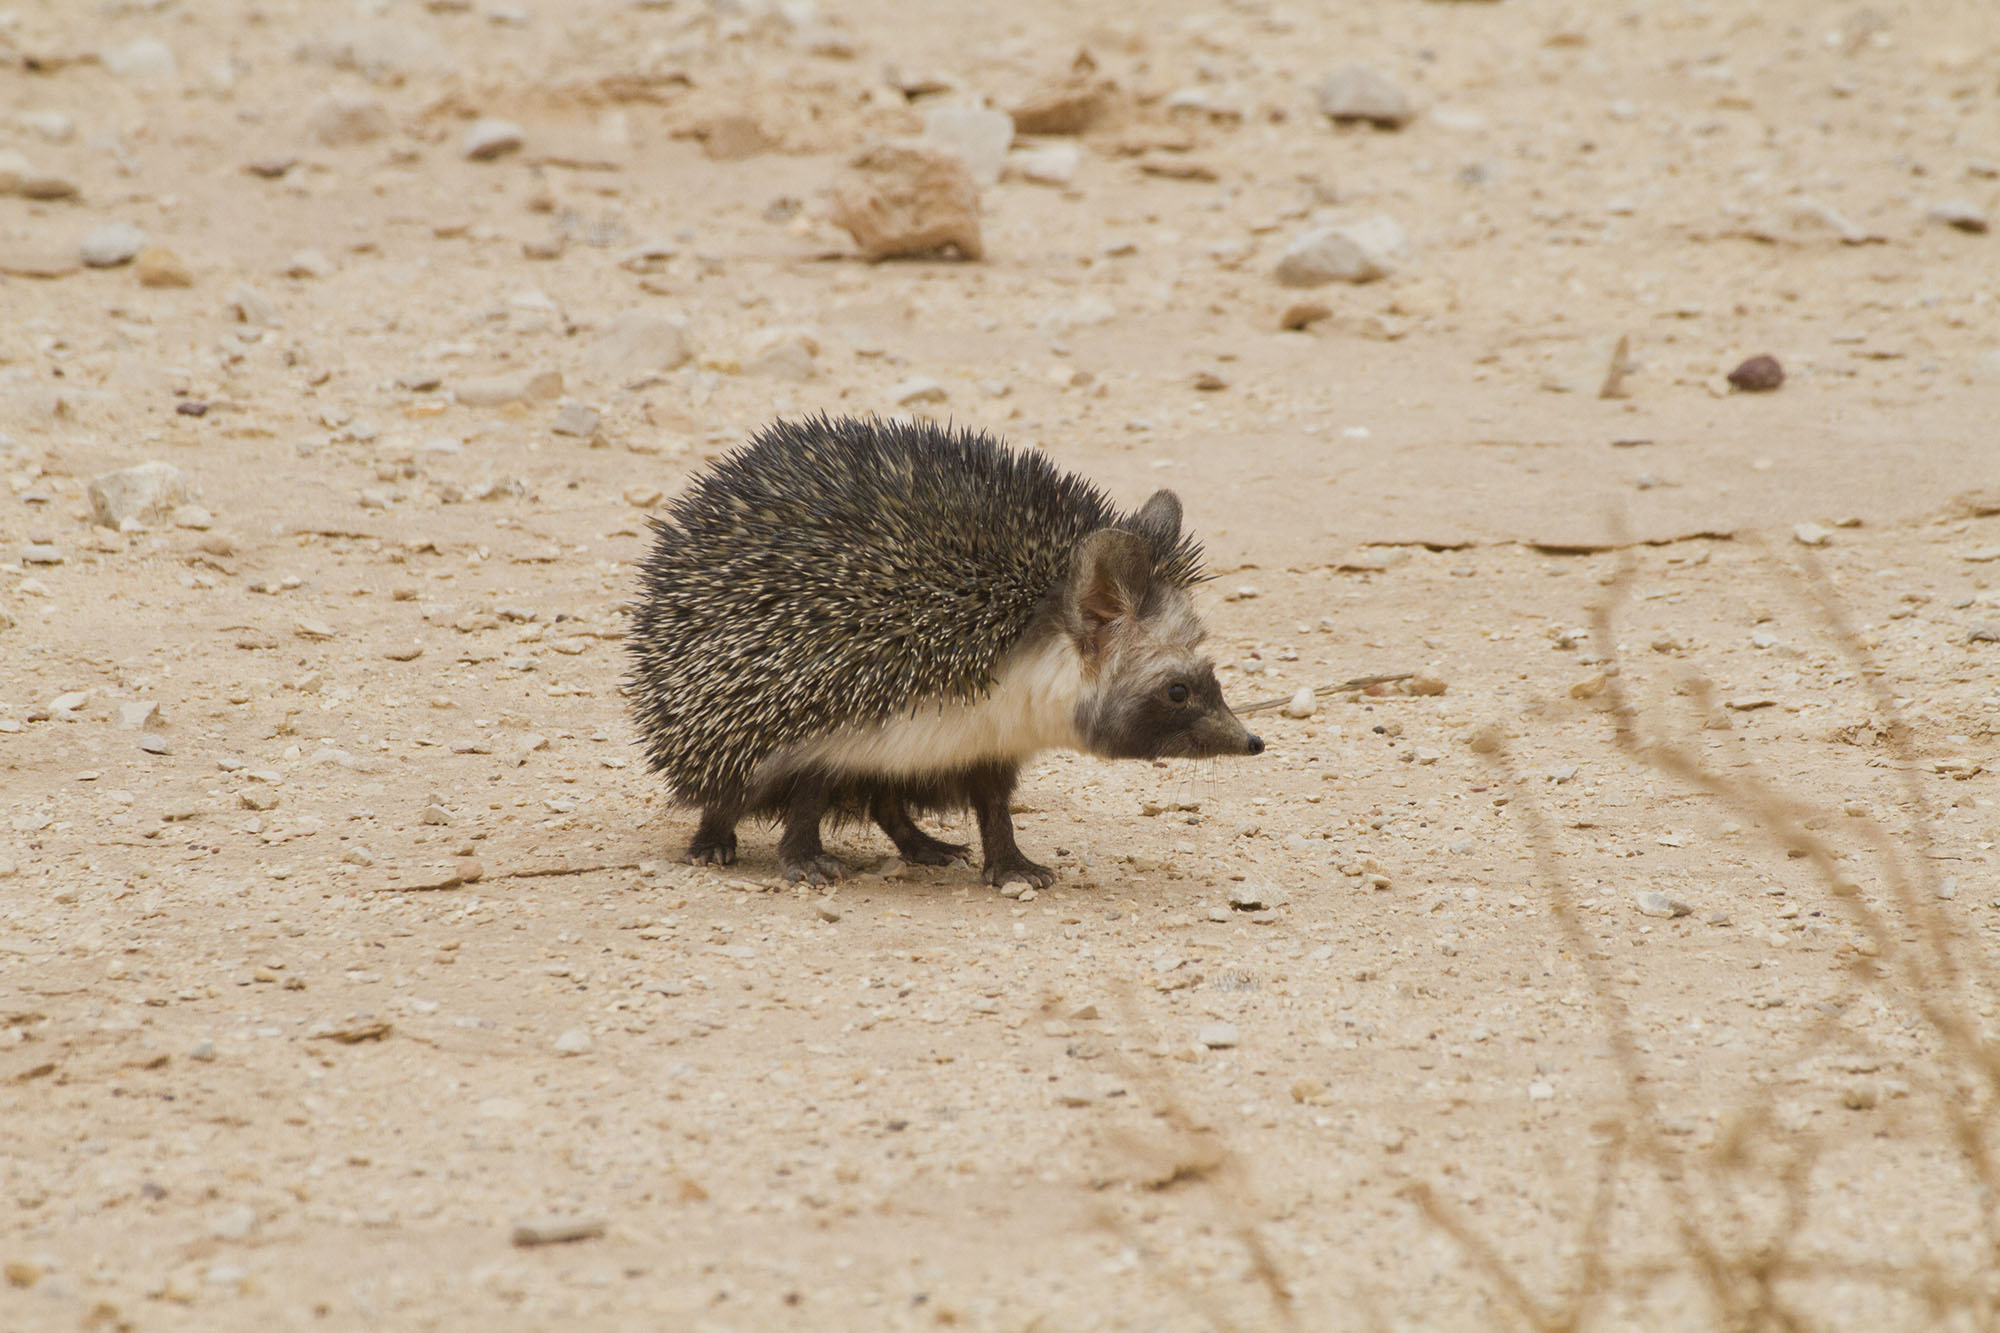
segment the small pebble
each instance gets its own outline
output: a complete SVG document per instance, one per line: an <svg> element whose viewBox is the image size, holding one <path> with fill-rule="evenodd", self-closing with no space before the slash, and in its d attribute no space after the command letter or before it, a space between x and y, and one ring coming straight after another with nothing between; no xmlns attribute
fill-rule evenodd
<svg viewBox="0 0 2000 1333"><path fill-rule="evenodd" d="M79 248L79 256L85 267L100 268L116 267L131 262L147 245L146 233L130 223L116 222L98 225L88 233Z"/></svg>
<svg viewBox="0 0 2000 1333"><path fill-rule="evenodd" d="M135 274L141 286L149 288L185 288L193 285L193 275L187 264L173 251L161 246L149 245L139 251L135 259Z"/></svg>
<svg viewBox="0 0 2000 1333"><path fill-rule="evenodd" d="M554 1048L559 1054L567 1056L580 1055L591 1051L595 1045L589 1030L582 1028L572 1028L561 1033L554 1042Z"/></svg>
<svg viewBox="0 0 2000 1333"><path fill-rule="evenodd" d="M1728 374L1728 382L1739 391L1757 393L1774 391L1783 384L1785 376L1782 366L1774 357L1767 355L1757 355L1745 360Z"/></svg>
<svg viewBox="0 0 2000 1333"><path fill-rule="evenodd" d="M1282 711L1285 716L1298 719L1311 718L1318 710L1318 698L1311 686L1301 686L1284 705Z"/></svg>
<svg viewBox="0 0 2000 1333"><path fill-rule="evenodd" d="M1688 915L1694 910L1689 904L1657 891L1646 891L1637 895L1636 903L1641 915L1657 918L1675 918Z"/></svg>
<svg viewBox="0 0 2000 1333"><path fill-rule="evenodd" d="M1986 234L1989 229L1989 218L1985 211L1965 200L1947 200L1937 204L1928 211L1929 219L1968 234Z"/></svg>
<svg viewBox="0 0 2000 1333"><path fill-rule="evenodd" d="M547 1217L523 1220L514 1224L512 1231L512 1244L522 1247L529 1247L601 1238L606 1232L606 1222L600 1217Z"/></svg>
<svg viewBox="0 0 2000 1333"><path fill-rule="evenodd" d="M1793 533L1795 541L1808 546L1822 546L1828 543L1832 535L1831 529L1817 523L1803 522L1794 526Z"/></svg>
<svg viewBox="0 0 2000 1333"><path fill-rule="evenodd" d="M1280 316L1280 327L1285 330L1296 331L1307 329L1313 324L1331 316L1333 312L1330 306L1317 301L1293 303L1286 308Z"/></svg>
<svg viewBox="0 0 2000 1333"><path fill-rule="evenodd" d="M934 379L926 377L913 377L897 384L890 391L891 401L900 406L905 406L917 403L936 403L945 401L948 395L944 386Z"/></svg>
<svg viewBox="0 0 2000 1333"><path fill-rule="evenodd" d="M1336 123L1366 122L1382 129L1399 129L1414 117L1415 111L1408 97L1388 78L1369 68L1356 65L1340 69L1325 77L1315 89L1319 110Z"/></svg>
<svg viewBox="0 0 2000 1333"><path fill-rule="evenodd" d="M1238 1043L1240 1035L1236 1025L1218 1022L1204 1025L1199 1030L1197 1038L1202 1046L1212 1049L1225 1049L1235 1047Z"/></svg>
<svg viewBox="0 0 2000 1333"><path fill-rule="evenodd" d="M524 132L518 125L496 118L480 118L469 128L462 142L461 153L467 160L489 161L519 150L524 142Z"/></svg>

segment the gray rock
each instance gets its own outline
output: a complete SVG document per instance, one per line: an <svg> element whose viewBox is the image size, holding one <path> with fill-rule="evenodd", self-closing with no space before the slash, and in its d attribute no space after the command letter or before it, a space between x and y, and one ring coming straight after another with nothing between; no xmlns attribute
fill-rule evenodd
<svg viewBox="0 0 2000 1333"><path fill-rule="evenodd" d="M582 403L571 401L559 405L551 426L553 433L571 437L588 439L595 435L601 422L601 415L598 410Z"/></svg>
<svg viewBox="0 0 2000 1333"><path fill-rule="evenodd" d="M96 523L106 527L119 528L127 523L152 521L168 517L178 507L191 501L186 476L177 468L164 462L152 461L100 475L90 482L87 491Z"/></svg>
<svg viewBox="0 0 2000 1333"><path fill-rule="evenodd" d="M1636 905L1642 915L1657 918L1674 918L1689 915L1693 909L1689 904L1657 891L1646 891L1637 895Z"/></svg>
<svg viewBox="0 0 2000 1333"><path fill-rule="evenodd" d="M923 136L925 141L957 153L964 162L974 182L981 187L991 186L998 181L1014 137L1014 122L1010 115L997 109L974 107L936 107L927 114Z"/></svg>
<svg viewBox="0 0 2000 1333"><path fill-rule="evenodd" d="M587 354L590 365L600 373L623 382L675 369L688 361L692 355L685 323L676 318L634 311L619 315L604 327Z"/></svg>
<svg viewBox="0 0 2000 1333"><path fill-rule="evenodd" d="M1321 81L1315 92L1321 112L1338 123L1365 121L1383 129L1398 129L1415 117L1415 111L1407 96L1391 81L1376 71L1357 65L1337 70Z"/></svg>
<svg viewBox="0 0 2000 1333"><path fill-rule="evenodd" d="M1985 211L1966 200L1946 200L1934 205L1928 212L1929 219L1970 234L1985 234L1989 229L1989 218Z"/></svg>
<svg viewBox="0 0 2000 1333"><path fill-rule="evenodd" d="M465 158L476 161L492 160L520 149L524 141L524 132L518 125L496 118L480 118L470 127L462 143L462 153Z"/></svg>
<svg viewBox="0 0 2000 1333"><path fill-rule="evenodd" d="M140 730L156 724L160 716L157 701L123 701L117 705L117 727L127 730Z"/></svg>
<svg viewBox="0 0 2000 1333"><path fill-rule="evenodd" d="M320 143L329 147L344 147L367 143L387 135L395 128L388 113L376 99L341 93L331 93L317 100L309 112L306 123L308 132Z"/></svg>
<svg viewBox="0 0 2000 1333"><path fill-rule="evenodd" d="M1318 228L1294 239L1281 255L1274 272L1278 282L1286 287L1307 288L1338 281L1360 284L1380 279L1394 270L1396 260L1407 250L1407 238L1395 220L1381 215L1364 220Z"/></svg>
<svg viewBox="0 0 2000 1333"><path fill-rule="evenodd" d="M79 247L79 256L85 267L106 268L121 266L133 260L147 243L146 233L134 225L123 222L100 224L88 233Z"/></svg>

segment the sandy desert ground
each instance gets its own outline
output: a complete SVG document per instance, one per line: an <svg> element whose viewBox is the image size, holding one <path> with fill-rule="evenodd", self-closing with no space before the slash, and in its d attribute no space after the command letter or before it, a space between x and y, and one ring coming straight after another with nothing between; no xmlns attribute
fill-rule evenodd
<svg viewBox="0 0 2000 1333"><path fill-rule="evenodd" d="M0 13L0 1329L586 1329L1987 1328L2000 1320L1995 733L2000 731L2000 239L2000 21L1985 0L1016 3L765 0L15 0ZM985 428L1096 478L1126 504L1173 485L1218 575L1203 594L1225 690L1242 705L1373 674L1412 678L1258 716L1259 759L1157 766L1049 756L1020 789L1021 843L1062 870L1052 889L1008 899L964 869L903 869L874 834L832 840L860 873L828 893L779 885L770 830L724 872L678 863L691 828L639 762L621 694L627 602L649 511L764 420L815 410L921 414ZM939 107L1019 108L1067 81L1089 93L1078 133L1021 136L977 195L984 256L865 263L831 206L865 146L946 131ZM1288 288L1275 275L1298 236L1382 218L1402 232L1377 281ZM188 492L120 527L91 498L94 479L148 462L177 468ZM1358 64L1408 97L1400 129L1331 121L1320 81ZM1761 353L1786 368L1777 392L1732 392L1726 372Z"/></svg>

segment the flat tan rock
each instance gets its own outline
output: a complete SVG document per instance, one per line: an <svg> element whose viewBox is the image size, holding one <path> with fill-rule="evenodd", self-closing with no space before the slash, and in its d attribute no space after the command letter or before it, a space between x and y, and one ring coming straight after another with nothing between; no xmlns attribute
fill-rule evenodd
<svg viewBox="0 0 2000 1333"><path fill-rule="evenodd" d="M850 174L834 187L830 219L852 236L863 257L873 262L893 258L933 256L949 251L968 261L984 258L977 193L964 161L957 153L922 145L886 143L871 146L852 160Z"/></svg>

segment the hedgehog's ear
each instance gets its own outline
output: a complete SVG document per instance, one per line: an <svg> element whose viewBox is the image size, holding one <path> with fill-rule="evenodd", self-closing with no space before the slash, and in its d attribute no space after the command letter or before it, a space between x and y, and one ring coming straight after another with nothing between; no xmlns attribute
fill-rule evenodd
<svg viewBox="0 0 2000 1333"><path fill-rule="evenodd" d="M1164 488L1155 492L1132 520L1131 526L1149 539L1154 545L1155 550L1164 553L1172 550L1179 542L1183 508L1175 492Z"/></svg>
<svg viewBox="0 0 2000 1333"><path fill-rule="evenodd" d="M1107 633L1121 621L1136 620L1149 587L1153 558L1145 539L1137 533L1119 528L1103 528L1088 535L1078 543L1068 594L1070 615L1092 657L1104 651Z"/></svg>

